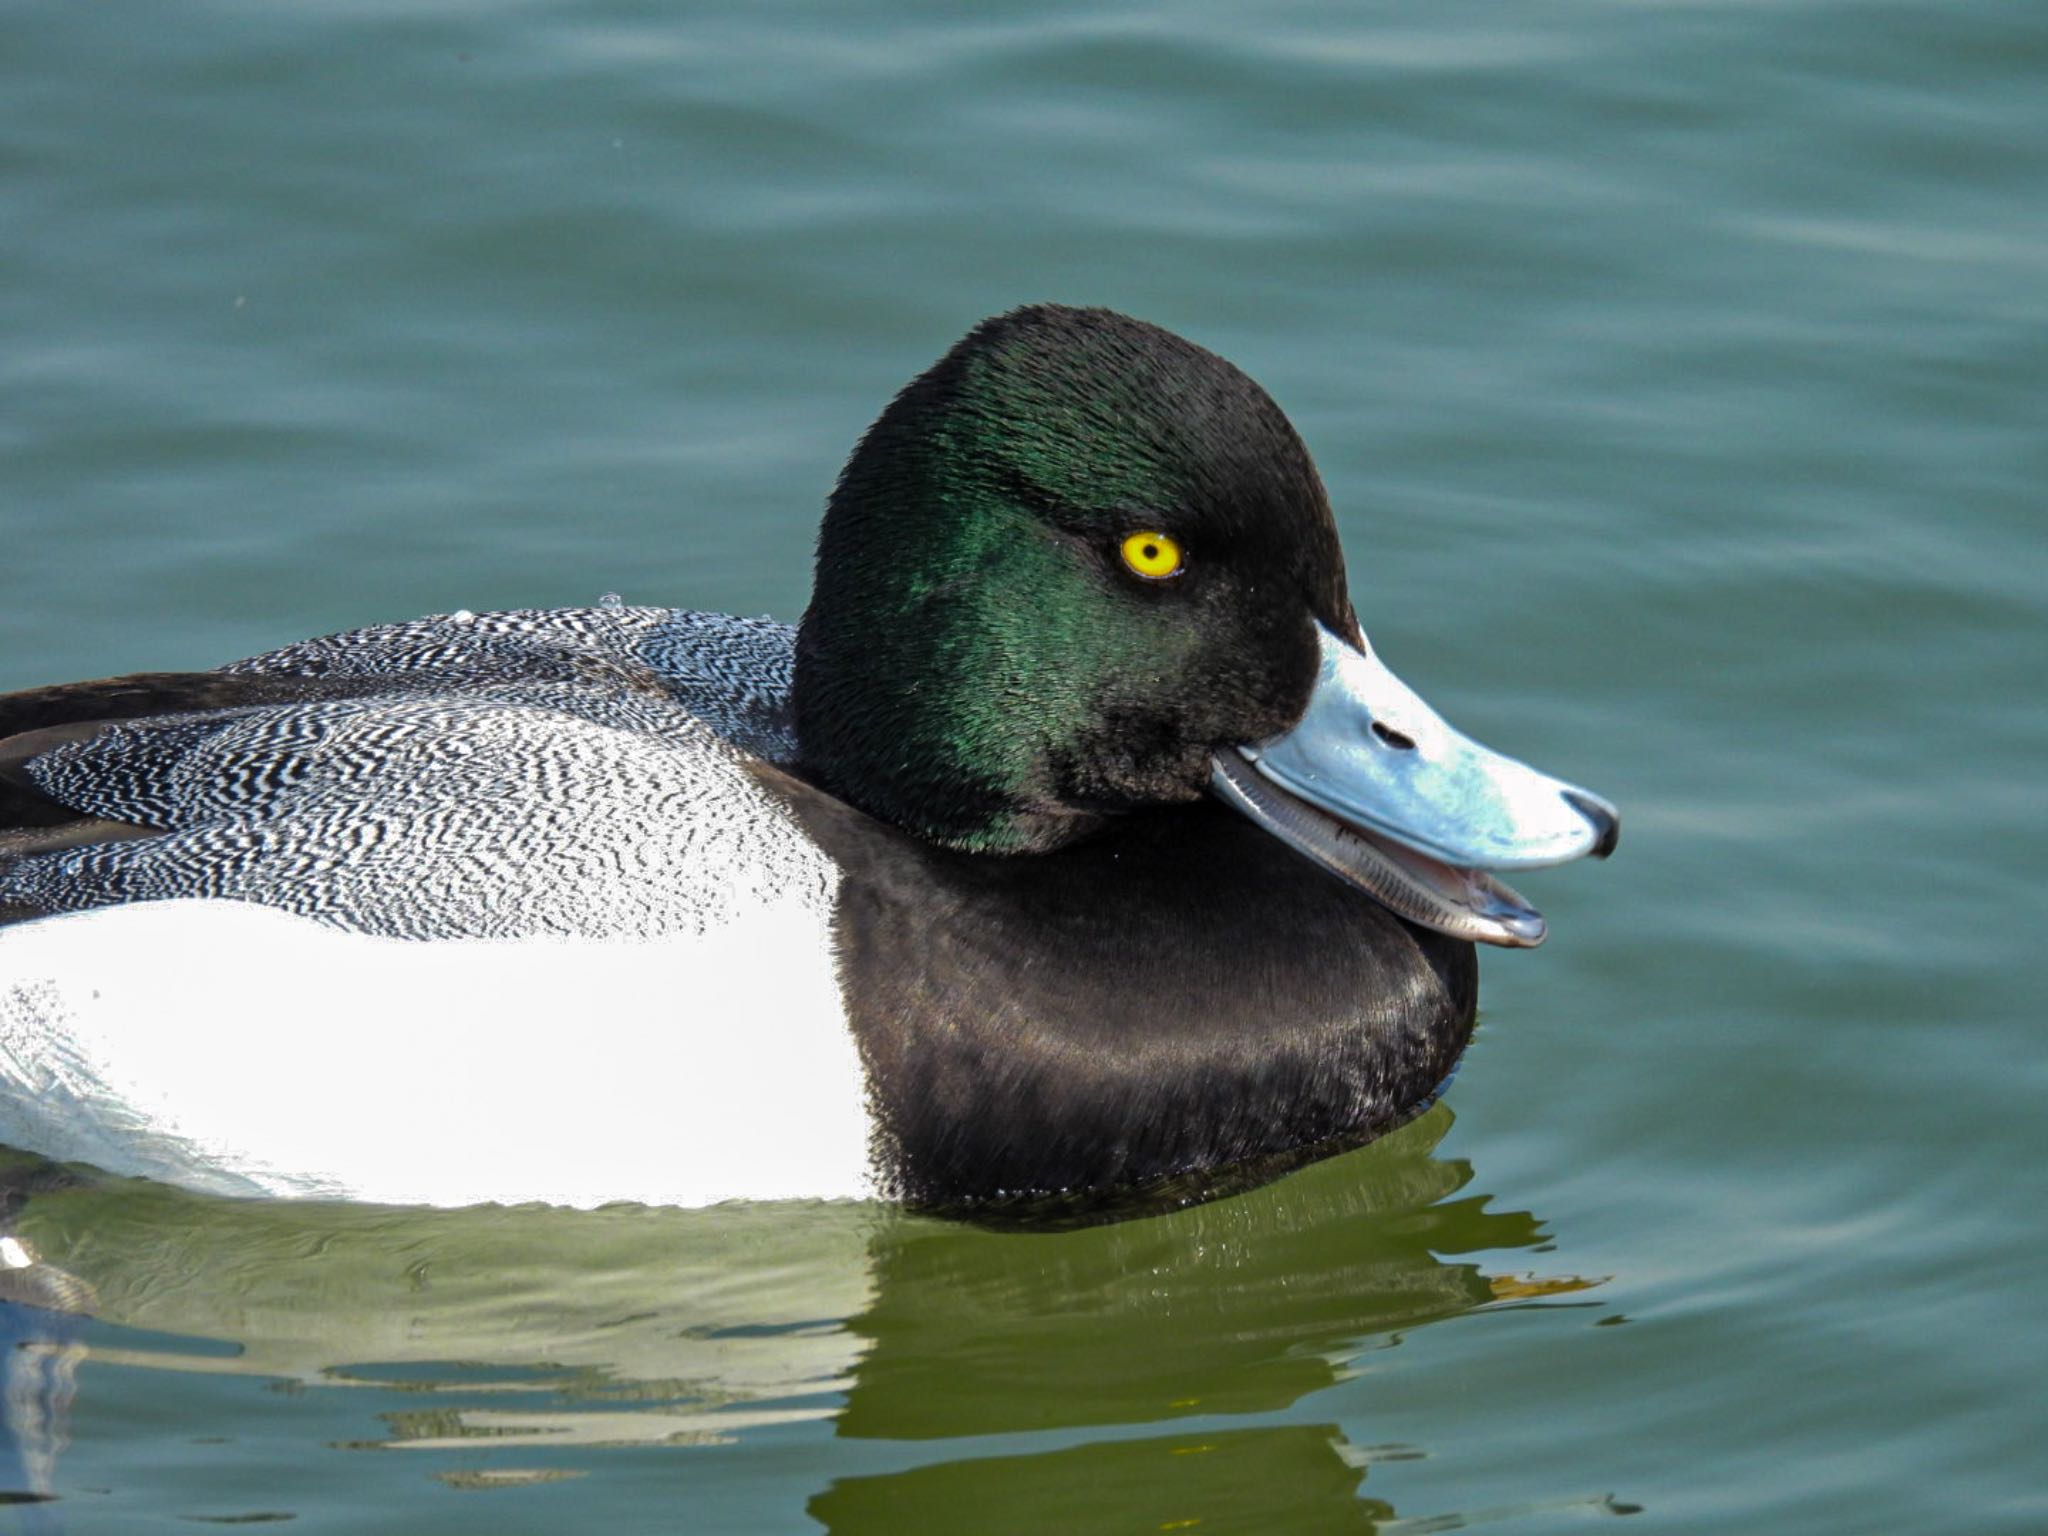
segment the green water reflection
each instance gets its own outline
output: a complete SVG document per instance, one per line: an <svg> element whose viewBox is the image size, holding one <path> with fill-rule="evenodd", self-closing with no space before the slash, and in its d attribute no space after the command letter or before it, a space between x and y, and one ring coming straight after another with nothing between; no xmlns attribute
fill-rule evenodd
<svg viewBox="0 0 2048 1536"><path fill-rule="evenodd" d="M809 1439L810 1484L789 1495L832 1532L938 1529L945 1511L984 1510L978 1529L1368 1530L1393 1512L1359 1493L1372 1462L1429 1455L1429 1447L1353 1444L1309 1402L1420 1324L1586 1289L1590 1281L1502 1262L1546 1241L1533 1214L1488 1209L1467 1162L1437 1155L1452 1115L1442 1106L1384 1141L1237 1198L1160 1217L1057 1233L996 1232L859 1205L734 1206L703 1211L492 1209L434 1212L215 1201L148 1186L91 1184L29 1196L18 1228L41 1252L99 1293L79 1391L177 1395L194 1375L259 1378L358 1426L303 1457L354 1457L359 1479L436 1477L452 1488L523 1486L614 1475L623 1451ZM264 1470L275 1510L303 1469L285 1460ZM65 1494L64 1463L43 1490Z"/></svg>
<svg viewBox="0 0 2048 1536"><path fill-rule="evenodd" d="M1226 1431L1205 1436L1090 1443L1036 1456L947 1461L888 1477L844 1479L810 1502L809 1512L835 1534L948 1530L964 1508L984 1511L973 1527L992 1536L1057 1531L1236 1531L1371 1532L1395 1515L1391 1505L1361 1495L1366 1462L1343 1446L1334 1426L1290 1425L1267 1429Z"/></svg>

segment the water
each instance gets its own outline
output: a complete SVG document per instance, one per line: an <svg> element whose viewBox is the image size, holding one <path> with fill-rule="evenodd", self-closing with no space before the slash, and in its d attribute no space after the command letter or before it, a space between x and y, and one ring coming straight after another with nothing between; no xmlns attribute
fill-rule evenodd
<svg viewBox="0 0 2048 1536"><path fill-rule="evenodd" d="M866 1207L434 1214L241 1205L93 1183L32 1196L19 1229L102 1298L88 1323L9 1306L10 1487L58 1495L0 1516L29 1531L126 1532L263 1518L323 1530L1120 1531L1564 1530L1623 1516L1645 1531L2034 1532L2048 1526L2039 1276L2048 1270L2048 1085L2030 943L2040 925L2048 381L2048 19L1998 1L1403 7L740 5L85 6L38 0L11 8L0 58L0 686L223 661L313 633L436 611L587 603L592 593L795 617L824 488L886 396L980 315L1038 297L1112 304L1181 330L1252 371L1294 415L1339 505L1359 607L1377 646L1463 729L1617 799L1629 821L1617 860L1528 880L1555 936L1540 954L1485 956L1481 1034L1444 1106L1391 1140L1214 1207L1082 1233L981 1232Z"/></svg>

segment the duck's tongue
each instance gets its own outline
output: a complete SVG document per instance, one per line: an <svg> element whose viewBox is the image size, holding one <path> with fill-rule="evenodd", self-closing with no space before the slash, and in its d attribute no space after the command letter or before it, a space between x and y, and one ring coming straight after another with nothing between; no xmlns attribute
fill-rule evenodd
<svg viewBox="0 0 2048 1536"><path fill-rule="evenodd" d="M1293 729L1259 743L1219 751L1211 761L1214 792L1291 846L1411 921L1467 940L1511 947L1534 947L1546 937L1543 917L1487 870L1536 867L1611 853L1618 835L1618 816L1604 800L1497 753L1456 732L1372 655L1321 629L1321 671L1303 718Z"/></svg>

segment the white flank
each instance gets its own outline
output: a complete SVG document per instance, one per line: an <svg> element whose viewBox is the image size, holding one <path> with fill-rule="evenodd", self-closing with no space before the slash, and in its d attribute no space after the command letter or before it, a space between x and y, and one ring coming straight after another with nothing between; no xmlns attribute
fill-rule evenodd
<svg viewBox="0 0 2048 1536"><path fill-rule="evenodd" d="M838 999L826 912L790 897L695 936L648 940L408 941L355 935L271 908L214 899L151 902L41 920L0 931L0 1143L207 1190L442 1205L534 1201L583 1206L622 1200L692 1206L728 1200L867 1195L869 1131L861 1066Z"/></svg>

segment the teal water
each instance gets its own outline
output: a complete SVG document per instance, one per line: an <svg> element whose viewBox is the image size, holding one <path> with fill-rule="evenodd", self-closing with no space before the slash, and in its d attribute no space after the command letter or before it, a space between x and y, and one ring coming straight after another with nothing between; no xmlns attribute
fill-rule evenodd
<svg viewBox="0 0 2048 1536"><path fill-rule="evenodd" d="M1482 1032L1444 1106L1389 1140L1216 1206L1079 1233L993 1233L862 1207L450 1214L235 1205L116 1184L33 1196L19 1229L102 1296L82 1325L8 1308L9 1488L57 1497L0 1514L28 1531L127 1532L259 1519L335 1531L1527 1531L1626 1517L1641 1531L2034 1532L2048 1527L2046 1064L2037 971L2048 562L2048 15L1998 0L1315 7L521 4L92 6L24 0L0 29L0 687L226 660L309 634L434 611L627 599L796 616L824 489L881 402L980 315L1036 298L1112 304L1187 333L1259 377L1303 430L1338 504L1360 614L1394 665L1480 738L1614 797L1629 819L1617 859L1530 880L1555 936L1539 954L1484 956Z"/></svg>

